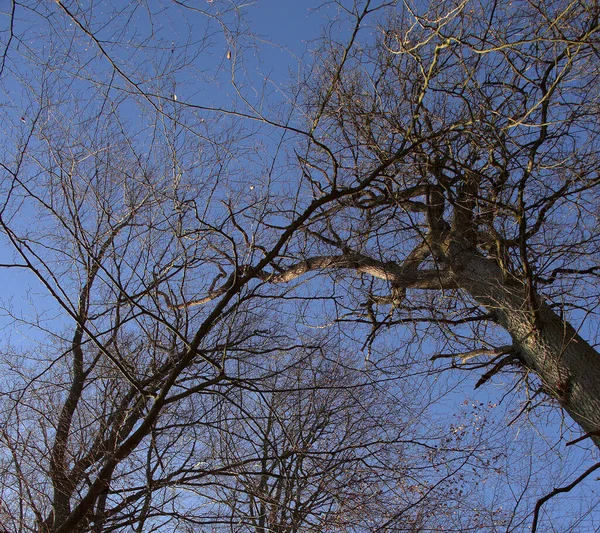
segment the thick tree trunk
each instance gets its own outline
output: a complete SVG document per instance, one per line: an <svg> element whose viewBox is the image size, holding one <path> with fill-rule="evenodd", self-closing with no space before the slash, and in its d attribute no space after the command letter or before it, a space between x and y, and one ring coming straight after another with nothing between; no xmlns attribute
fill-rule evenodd
<svg viewBox="0 0 600 533"><path fill-rule="evenodd" d="M462 252L453 258L451 265L457 284L465 290L481 305L496 314L498 322L508 331L519 354L527 367L539 376L547 393L559 401L562 406L593 440L600 448L600 354L575 332L573 327L558 316L541 298L537 297L535 319L525 285L517 280L507 280L501 269L493 260L487 259L473 252Z"/></svg>

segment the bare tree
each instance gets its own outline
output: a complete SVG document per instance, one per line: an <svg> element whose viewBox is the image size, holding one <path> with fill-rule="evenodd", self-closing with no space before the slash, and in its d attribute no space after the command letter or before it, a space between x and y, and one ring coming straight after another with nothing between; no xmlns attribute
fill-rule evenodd
<svg viewBox="0 0 600 533"><path fill-rule="evenodd" d="M240 3L215 0L201 9L189 2L147 2L119 8L103 3L61 2L13 2L6 16L2 61L5 101L0 220L7 272L17 270L36 287L34 315L18 302L6 302L4 314L13 330L34 332L34 341L23 346L12 337L3 351L0 426L0 524L8 530L59 533L78 531L331 531L518 530L534 509L506 511L476 507L478 479L496 471L507 446L489 439L487 424L437 424L434 400L453 390L442 378L450 368L474 371L476 388L502 377L522 400L516 411L534 416L535 405L557 405L582 428L576 443L600 442L600 372L595 342L598 258L598 5L581 2L453 2L427 8L407 2L331 2L332 21L303 64L300 78L272 94L268 78L254 78L251 57L258 49Z"/></svg>
<svg viewBox="0 0 600 533"><path fill-rule="evenodd" d="M564 318L571 298L591 294L569 281L576 277L579 285L594 279L595 236L589 228L597 223L586 201L597 184L597 130L595 104L597 12L588 5L575 2L538 6L524 4L518 21L494 3L478 7L465 3L420 15L407 8L405 17L385 23L377 40L363 49L331 46L321 74L329 83L318 82L313 92L312 130L328 139L329 154L317 145L304 156L306 173L316 189L338 191L337 209L333 214L329 204L313 217L311 234L321 247L319 254L303 258L276 275L278 280L290 280L310 270L351 269L387 282L392 295L381 297L367 291L365 298L373 306L391 305L395 312L373 320L373 326L391 325L424 305L418 299L423 290L441 293L452 309L458 305L474 320L504 328L511 344L489 350L495 358L492 374L507 364L519 364L539 378L542 392L556 399L594 441L599 427L597 353Z"/></svg>

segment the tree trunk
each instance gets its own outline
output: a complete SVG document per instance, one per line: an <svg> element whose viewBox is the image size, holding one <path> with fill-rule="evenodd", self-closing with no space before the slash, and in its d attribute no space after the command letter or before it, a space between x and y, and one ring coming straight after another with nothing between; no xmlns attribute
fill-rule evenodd
<svg viewBox="0 0 600 533"><path fill-rule="evenodd" d="M546 392L559 401L561 405L600 448L600 354L576 333L574 328L560 317L538 296L534 297L537 309L533 310L524 283L514 279L507 280L501 269L493 260L482 257L476 253L463 251L450 262L457 284L466 291L480 304L496 315L499 324L505 328L512 337L514 346L527 368L539 376Z"/></svg>

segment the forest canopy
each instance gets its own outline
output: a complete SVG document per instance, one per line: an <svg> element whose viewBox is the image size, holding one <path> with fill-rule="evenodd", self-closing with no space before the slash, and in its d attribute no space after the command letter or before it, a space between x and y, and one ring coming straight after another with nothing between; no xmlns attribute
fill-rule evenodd
<svg viewBox="0 0 600 533"><path fill-rule="evenodd" d="M343 0L315 3L161 0L131 2L14 0L1 11L0 269L5 281L0 296L0 529L10 533L133 532L446 532L591 531L600 527L596 478L600 432L599 274L600 270L600 7L595 1L468 0L440 2Z"/></svg>

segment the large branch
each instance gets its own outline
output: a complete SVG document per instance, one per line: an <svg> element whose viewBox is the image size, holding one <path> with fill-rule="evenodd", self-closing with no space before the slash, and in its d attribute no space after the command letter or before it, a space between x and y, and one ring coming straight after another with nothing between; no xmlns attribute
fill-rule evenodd
<svg viewBox="0 0 600 533"><path fill-rule="evenodd" d="M388 281L395 288L407 288L430 290L435 290L457 288L456 282L448 271L433 269L424 270L408 269L394 262L385 262L377 260L371 257L356 253L329 256L317 256L296 263L285 268L277 273L262 273L258 276L265 281L272 283L284 283L289 282L309 272L348 269Z"/></svg>

